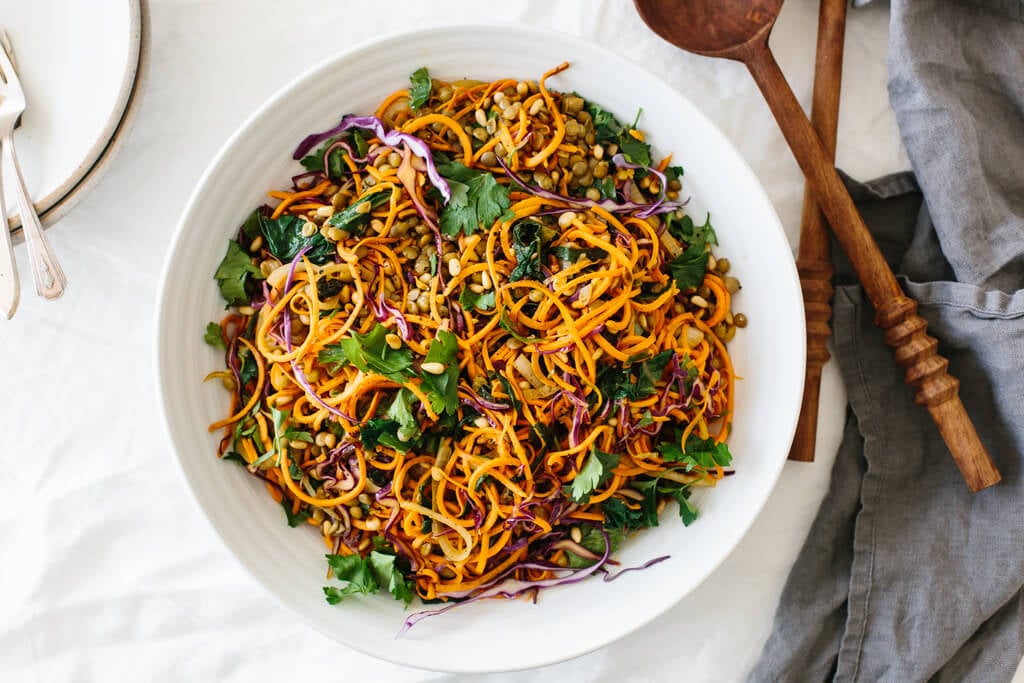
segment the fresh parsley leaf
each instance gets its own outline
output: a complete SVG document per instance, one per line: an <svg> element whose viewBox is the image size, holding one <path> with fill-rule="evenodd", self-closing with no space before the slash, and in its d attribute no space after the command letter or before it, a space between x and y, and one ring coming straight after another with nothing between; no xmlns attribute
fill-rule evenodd
<svg viewBox="0 0 1024 683"><path fill-rule="evenodd" d="M334 214L327 220L327 224L355 235L363 234L366 225L371 221L371 213L365 209L360 210L360 205L369 203L371 210L389 201L391 193L383 191L364 196L341 211Z"/></svg>
<svg viewBox="0 0 1024 683"><path fill-rule="evenodd" d="M666 168L664 172L668 181L677 180L684 176L684 168L680 166L671 166Z"/></svg>
<svg viewBox="0 0 1024 683"><path fill-rule="evenodd" d="M619 143L620 152L632 163L645 167L650 167L652 163L651 146L647 143L634 137L627 131L624 131L620 136Z"/></svg>
<svg viewBox="0 0 1024 683"><path fill-rule="evenodd" d="M606 177L595 181L593 187L597 188L601 194L602 199L617 199L617 192L614 179L608 175Z"/></svg>
<svg viewBox="0 0 1024 683"><path fill-rule="evenodd" d="M615 116L598 105L591 102L587 102L586 109L591 116L595 131L595 137L597 142L602 144L613 143L618 143L619 137L622 133L624 128L623 124L617 120Z"/></svg>
<svg viewBox="0 0 1024 683"><path fill-rule="evenodd" d="M360 439L365 449L372 450L379 444L393 448L401 452L406 452L413 444L398 439L398 431L401 425L397 420L388 419L370 418L360 428Z"/></svg>
<svg viewBox="0 0 1024 683"><path fill-rule="evenodd" d="M648 397L656 391L656 384L663 376L666 368L675 354L675 350L669 349L659 353L640 364L637 381L633 388L629 397L633 400L641 400Z"/></svg>
<svg viewBox="0 0 1024 683"><path fill-rule="evenodd" d="M532 220L521 220L511 227L511 240L517 263L509 276L509 281L517 281L526 279L540 281L544 279L541 266L544 249L544 225Z"/></svg>
<svg viewBox="0 0 1024 683"><path fill-rule="evenodd" d="M379 374L403 383L410 375L408 371L412 364L412 351L406 347L392 349L386 342L387 328L378 323L370 332L364 335L354 331L350 337L341 339L339 343L327 345L318 355L318 361L325 366L333 364L333 373L344 364L343 359L351 363L362 372Z"/></svg>
<svg viewBox="0 0 1024 683"><path fill-rule="evenodd" d="M291 262L303 248L307 249L305 257L317 265L322 265L335 257L335 246L329 242L318 232L309 237L303 236L301 231L307 220L302 217L291 215L283 215L275 220L257 210L250 218L254 223L258 232L263 236L267 248L273 256L283 263Z"/></svg>
<svg viewBox="0 0 1024 683"><path fill-rule="evenodd" d="M226 350L226 346L222 338L220 325L214 322L211 322L207 324L204 341L211 346L218 349Z"/></svg>
<svg viewBox="0 0 1024 683"><path fill-rule="evenodd" d="M654 424L653 415L649 409L643 411L640 421L637 424L637 428L641 429L647 426Z"/></svg>
<svg viewBox="0 0 1024 683"><path fill-rule="evenodd" d="M601 504L605 517L605 525L608 530L616 529L623 531L627 531L647 527L653 527L658 525L656 510L657 504L653 487L650 492L651 503L648 503L646 498L636 509L628 507L621 498L613 497L605 500Z"/></svg>
<svg viewBox="0 0 1024 683"><path fill-rule="evenodd" d="M486 171L476 171L456 162L443 162L438 164L438 171L448 181L451 191L451 198L444 207L440 216L440 227L445 234L455 237L460 231L469 236L482 226L487 228L505 215L511 204L508 187L497 182L494 175Z"/></svg>
<svg viewBox="0 0 1024 683"><path fill-rule="evenodd" d="M677 501L679 508L679 514L684 526L688 526L695 521L699 516L699 510L688 500L690 492L689 487L682 487L672 491L672 497Z"/></svg>
<svg viewBox="0 0 1024 683"><path fill-rule="evenodd" d="M620 456L616 454L611 454L600 451L593 446L591 451L577 475L572 481L569 487L569 497L574 503L581 504L588 502L592 493L601 485L609 480L612 476L612 470L618 465Z"/></svg>
<svg viewBox="0 0 1024 683"><path fill-rule="evenodd" d="M327 151L334 143L343 138L343 136L337 136L327 140L317 149L301 159L300 164L310 171L324 172L329 178L336 181L340 179L347 169L344 162L345 150L340 147L331 151L328 160L328 168L324 169L324 156Z"/></svg>
<svg viewBox="0 0 1024 683"><path fill-rule="evenodd" d="M438 330L437 334L431 342L424 362L435 362L445 365L445 371L439 374L421 373L422 386L425 390L434 411L440 415L443 411L454 416L458 410L458 396L457 392L459 372L457 357L458 348L457 337L449 330Z"/></svg>
<svg viewBox="0 0 1024 683"><path fill-rule="evenodd" d="M264 279L260 269L252 263L250 255L242 249L236 241L230 239L226 253L214 275L223 298L230 305L244 305L249 303L250 297L246 292L246 284L249 278Z"/></svg>
<svg viewBox="0 0 1024 683"><path fill-rule="evenodd" d="M708 213L704 224L697 226L691 217L686 215L677 218L671 213L666 220L666 226L671 235L689 246L698 246L703 247L707 244L718 245L717 236L711 223L710 213Z"/></svg>
<svg viewBox="0 0 1024 683"><path fill-rule="evenodd" d="M410 77L411 86L409 90L410 106L413 109L419 109L427 102L431 93L432 83L428 71L425 67L421 67L414 72Z"/></svg>
<svg viewBox="0 0 1024 683"><path fill-rule="evenodd" d="M356 594L371 594L379 591L379 586L370 567L366 561L358 555L345 556L329 554L325 556L335 578L344 584L342 587L327 586L323 588L327 602L331 604L337 604L345 597Z"/></svg>
<svg viewBox="0 0 1024 683"><path fill-rule="evenodd" d="M379 587L386 589L398 600L402 601L407 607L414 597L410 583L395 565L397 557L392 554L387 554L374 549L367 558L367 562L374 577Z"/></svg>
<svg viewBox="0 0 1024 683"><path fill-rule="evenodd" d="M299 509L299 511L295 513L292 512L292 501L285 496L281 501L281 505L285 513L288 525L293 528L297 527L310 517L310 513L303 509Z"/></svg>
<svg viewBox="0 0 1024 683"><path fill-rule="evenodd" d="M459 303L463 310L469 310L475 308L482 310L494 310L496 303L496 295L493 289L483 292L479 294L475 293L467 287L463 287L459 297Z"/></svg>
<svg viewBox="0 0 1024 683"><path fill-rule="evenodd" d="M713 469L717 466L727 467L732 463L732 455L726 443L717 443L712 439L704 439L691 435L687 440L685 451L680 447L679 442L675 440L659 444L657 448L666 462L682 462L687 466L685 471L690 471L696 467L706 470Z"/></svg>
<svg viewBox="0 0 1024 683"><path fill-rule="evenodd" d="M406 443L413 442L419 438L421 433L418 423L412 411L411 405L415 398L414 394L406 389L401 389L396 395L386 413L388 418L399 424L395 434L399 440Z"/></svg>
<svg viewBox="0 0 1024 683"><path fill-rule="evenodd" d="M666 264L678 287L682 290L700 286L706 273L708 260L708 254L703 244L693 244Z"/></svg>
<svg viewBox="0 0 1024 683"><path fill-rule="evenodd" d="M239 360L240 364L239 371L242 387L246 386L257 378L258 374L258 368L256 363L252 358L247 349L239 349Z"/></svg>
<svg viewBox="0 0 1024 683"><path fill-rule="evenodd" d="M600 556L604 555L606 548L605 536L598 527L591 525L585 525L580 543L583 547ZM625 535L621 529L608 529L604 531L608 536L608 540L611 547L609 552L614 552L620 547ZM580 556L568 550L567 557L570 568L580 568L590 566L594 561Z"/></svg>

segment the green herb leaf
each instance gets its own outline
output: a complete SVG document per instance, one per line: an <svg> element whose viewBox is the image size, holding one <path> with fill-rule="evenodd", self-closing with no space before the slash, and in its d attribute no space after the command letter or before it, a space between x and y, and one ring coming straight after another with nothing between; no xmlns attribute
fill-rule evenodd
<svg viewBox="0 0 1024 683"><path fill-rule="evenodd" d="M418 423L412 411L412 402L416 400L414 395L406 389L401 389L396 395L388 409L386 414L388 418L398 423L396 434L399 441L408 443L416 441L421 435Z"/></svg>
<svg viewBox="0 0 1024 683"><path fill-rule="evenodd" d="M463 287L459 297L459 303L463 310L468 310L476 308L482 310L494 310L496 303L496 298L495 291L491 289L478 294L474 292L467 287Z"/></svg>
<svg viewBox="0 0 1024 683"><path fill-rule="evenodd" d="M451 198L444 207L440 216L440 227L445 234L455 237L460 231L469 236L481 227L489 227L505 215L511 204L508 187L497 182L494 175L486 171L476 171L456 162L443 162L438 164L438 171L448 181L451 192Z"/></svg>
<svg viewBox="0 0 1024 683"><path fill-rule="evenodd" d="M689 487L684 487L673 490L672 495L679 505L679 514L684 526L688 526L694 522L699 516L699 511L688 499L690 492Z"/></svg>
<svg viewBox="0 0 1024 683"><path fill-rule="evenodd" d="M281 505L285 513L288 525L293 528L297 527L304 522L310 517L310 513L306 510L300 508L298 512L292 514L292 503L290 499L282 496Z"/></svg>
<svg viewBox="0 0 1024 683"><path fill-rule="evenodd" d="M235 451L227 451L221 458L221 460L235 462L243 466L249 465L243 456Z"/></svg>
<svg viewBox="0 0 1024 683"><path fill-rule="evenodd" d="M627 130L620 135L619 144L620 151L626 158L629 162L645 167L651 167L652 161L651 146L646 142L636 139Z"/></svg>
<svg viewBox="0 0 1024 683"><path fill-rule="evenodd" d="M220 325L214 322L211 322L207 324L204 341L211 346L218 349L226 350L226 346L222 338Z"/></svg>
<svg viewBox="0 0 1024 683"><path fill-rule="evenodd" d="M605 537L597 527L590 525L585 525L580 543L583 547L600 556L604 555L606 548ZM610 546L610 552L615 552L621 544L625 536L622 530L613 528L605 531L608 535L608 539ZM594 561L567 551L568 564L572 568L581 568L591 566Z"/></svg>
<svg viewBox="0 0 1024 683"><path fill-rule="evenodd" d="M603 259L606 254L603 250L595 248L585 249L563 246L548 248L548 253L560 261L565 265L570 265L576 263L581 257L586 256L590 261L597 262Z"/></svg>
<svg viewBox="0 0 1024 683"><path fill-rule="evenodd" d="M601 504L605 517L605 525L608 530L616 529L626 531L648 527L653 527L658 525L656 510L657 504L653 486L649 492L650 502L645 498L638 508L633 509L626 505L621 498L613 497L605 500Z"/></svg>
<svg viewBox="0 0 1024 683"><path fill-rule="evenodd" d="M517 262L509 277L509 281L517 281L526 279L540 281L544 279L541 266L544 249L544 225L532 220L521 220L511 227L511 239Z"/></svg>
<svg viewBox="0 0 1024 683"><path fill-rule="evenodd" d="M445 371L439 374L421 373L424 388L434 411L439 414L445 412L454 416L458 410L458 396L457 392L459 373L457 357L458 345L456 336L448 330L440 330L431 342L424 362L435 362L445 365Z"/></svg>
<svg viewBox="0 0 1024 683"><path fill-rule="evenodd" d="M710 213L708 213L704 224L697 226L691 217L686 215L677 218L672 214L668 214L666 220L666 226L671 235L689 246L698 246L702 248L707 244L718 245L717 236L711 223Z"/></svg>
<svg viewBox="0 0 1024 683"><path fill-rule="evenodd" d="M229 240L228 248L226 253L214 275L222 296L228 304L237 306L248 304L251 298L246 292L246 283L249 278L264 279L260 269L252 263L251 256L241 248L235 240Z"/></svg>
<svg viewBox="0 0 1024 683"><path fill-rule="evenodd" d="M572 501L578 504L582 504L588 502L591 494L601 485L609 480L612 476L612 470L618 465L620 456L616 454L611 454L600 451L593 446L591 451L577 475L572 481L569 487L569 496Z"/></svg>
<svg viewBox="0 0 1024 683"><path fill-rule="evenodd" d="M308 443L314 443L314 439L312 435L304 431L289 427L284 432L283 437L288 439L290 441L302 441Z"/></svg>
<svg viewBox="0 0 1024 683"><path fill-rule="evenodd" d="M392 554L386 554L374 549L367 558L367 562L376 581L379 586L388 590L397 600L401 600L405 606L409 605L414 596L411 585L399 569L395 566L396 556Z"/></svg>
<svg viewBox="0 0 1024 683"><path fill-rule="evenodd" d="M318 232L309 237L303 236L301 231L307 220L302 217L291 215L283 215L275 220L257 210L249 219L264 238L267 249L272 255L283 263L287 263L293 260L301 250L306 249L305 257L317 265L322 265L334 257L335 247Z"/></svg>
<svg viewBox="0 0 1024 683"><path fill-rule="evenodd" d="M668 181L677 180L684 176L684 168L680 166L671 166L666 168L664 172Z"/></svg>
<svg viewBox="0 0 1024 683"><path fill-rule="evenodd" d="M310 171L324 172L330 178L335 181L340 180L346 169L344 162L345 151L340 147L331 151L328 161L328 168L324 169L324 156L328 149L337 141L344 139L344 136L336 136L327 140L318 148L300 160L300 164Z"/></svg>
<svg viewBox="0 0 1024 683"><path fill-rule="evenodd" d="M531 344L541 340L538 338L525 336L518 332L514 327L511 320L508 316L507 311L503 311L498 325L512 336L512 337L525 344Z"/></svg>
<svg viewBox="0 0 1024 683"><path fill-rule="evenodd" d="M409 90L410 106L413 109L419 109L427 102L431 93L432 83L426 67L421 67L414 72L410 77L411 86Z"/></svg>
<svg viewBox="0 0 1024 683"><path fill-rule="evenodd" d="M708 260L708 253L703 245L694 244L666 264L678 287L683 290L700 286L706 273Z"/></svg>
<svg viewBox="0 0 1024 683"><path fill-rule="evenodd" d="M371 210L389 201L392 193L383 191L364 196L341 211L334 214L326 221L328 225L344 230L353 235L361 235L371 220L371 213L364 208L360 210L361 205L369 203ZM332 257L334 247L332 244Z"/></svg>
<svg viewBox="0 0 1024 683"><path fill-rule="evenodd" d="M360 438L364 448L371 450L379 444L387 446L404 453L414 444L404 441L398 439L398 431L401 426L397 420L388 419L370 418L360 428Z"/></svg>
<svg viewBox="0 0 1024 683"><path fill-rule="evenodd" d="M351 337L344 338L337 344L327 345L318 355L318 361L325 366L332 365L330 371L335 372L347 361L363 372L380 374L402 383L412 374L408 372L412 364L412 351L404 346L398 349L392 349L386 342L387 328L378 323L370 332L364 335L354 331Z"/></svg>
<svg viewBox="0 0 1024 683"><path fill-rule="evenodd" d="M587 102L586 109L591 116L593 124L595 128L595 137L597 142L602 144L613 143L618 143L619 137L622 133L624 128L623 124L617 120L615 116L598 105L591 102Z"/></svg>
<svg viewBox="0 0 1024 683"><path fill-rule="evenodd" d="M717 443L712 439L701 439L692 435L687 440L685 451L676 440L658 444L657 448L666 462L680 462L686 465L687 472L699 467L705 471L713 469L717 466L727 467L732 463L732 455L726 443Z"/></svg>
<svg viewBox="0 0 1024 683"><path fill-rule="evenodd" d="M356 594L370 594L375 593L379 590L379 586L370 567L366 561L358 555L352 555L346 556L329 554L325 556L335 578L344 584L342 587L327 586L323 588L327 602L331 604L337 604L345 597Z"/></svg>

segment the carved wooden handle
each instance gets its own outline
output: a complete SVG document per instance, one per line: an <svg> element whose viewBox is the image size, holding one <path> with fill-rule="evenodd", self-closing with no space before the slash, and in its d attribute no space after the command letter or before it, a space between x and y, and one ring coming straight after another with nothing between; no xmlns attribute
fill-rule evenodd
<svg viewBox="0 0 1024 683"><path fill-rule="evenodd" d="M804 391L799 418L789 456L790 460L809 462L814 460L822 368L830 357L826 343L831 334L829 322L831 315L831 300L833 293L832 278L835 270L829 260L797 259L797 267L800 277L805 309L807 346ZM818 210L815 204L813 209L817 214Z"/></svg>
<svg viewBox="0 0 1024 683"><path fill-rule="evenodd" d="M885 342L894 348L897 362L906 369L905 381L917 389L915 397L917 404L927 408L939 429L943 439L954 455L958 467L970 490L975 492L999 482L1002 478L988 455L958 396L959 381L947 373L948 360L937 353L938 341L927 333L927 322L917 314L917 301L901 295L876 311L875 323L885 331Z"/></svg>
<svg viewBox="0 0 1024 683"><path fill-rule="evenodd" d="M885 331L887 342L894 347L897 361L906 369L906 381L917 389L917 401L927 407L971 491L977 491L997 483L1000 477L957 395L958 382L947 373L948 361L937 354L937 341L925 333L926 322L916 315L916 303L905 295L855 207L838 174L768 48L766 35L763 42L755 47L747 58L746 63L767 101L817 200L877 312L876 322Z"/></svg>

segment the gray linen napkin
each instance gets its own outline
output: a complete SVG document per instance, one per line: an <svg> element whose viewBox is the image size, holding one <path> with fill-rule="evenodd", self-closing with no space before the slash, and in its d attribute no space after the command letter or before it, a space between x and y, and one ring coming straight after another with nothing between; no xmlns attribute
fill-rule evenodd
<svg viewBox="0 0 1024 683"><path fill-rule="evenodd" d="M949 0L893 0L889 62L889 93L917 178L905 173L863 185L849 183L861 212L909 295L914 296L961 384L961 397L1005 480L995 488L971 496L925 411L914 405L913 397L873 321L872 309L838 248L833 327L836 358L847 387L851 407L828 493L784 589L771 636L750 681L1009 681L1024 652L1024 181L1024 22L1024 2L1000 0L966 3Z"/></svg>

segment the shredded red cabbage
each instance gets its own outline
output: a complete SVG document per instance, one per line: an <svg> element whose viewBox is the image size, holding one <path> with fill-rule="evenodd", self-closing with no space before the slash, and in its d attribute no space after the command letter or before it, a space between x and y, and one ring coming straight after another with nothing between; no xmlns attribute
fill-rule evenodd
<svg viewBox="0 0 1024 683"><path fill-rule="evenodd" d="M424 161L428 177L433 185L437 188L446 202L450 200L451 194L449 185L436 168L428 145L416 136L394 130L388 130L380 119L374 116L365 116L345 115L337 126L317 134L311 134L301 141L292 157L297 160L302 158L316 145L349 129L356 128L373 131L384 145L397 146L404 143L411 152Z"/></svg>

